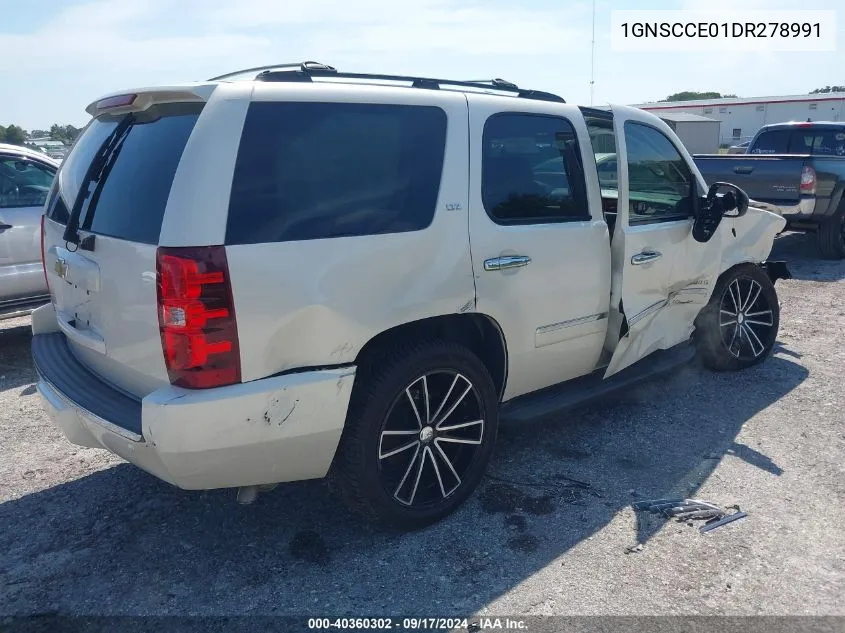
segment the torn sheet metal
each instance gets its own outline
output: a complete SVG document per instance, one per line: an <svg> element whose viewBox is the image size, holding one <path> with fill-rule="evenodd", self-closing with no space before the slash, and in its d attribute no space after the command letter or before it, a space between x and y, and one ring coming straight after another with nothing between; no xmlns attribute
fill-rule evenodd
<svg viewBox="0 0 845 633"><path fill-rule="evenodd" d="M633 510L649 512L668 518L675 518L679 521L700 520L707 520L705 524L699 530L703 533L748 516L736 505L726 508L736 510L729 514L717 505L697 499L673 498L664 498L637 502L632 504Z"/></svg>

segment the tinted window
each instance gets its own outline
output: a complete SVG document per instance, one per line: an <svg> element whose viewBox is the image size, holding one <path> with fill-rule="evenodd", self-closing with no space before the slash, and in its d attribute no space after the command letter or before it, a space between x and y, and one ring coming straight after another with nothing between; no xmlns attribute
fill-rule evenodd
<svg viewBox="0 0 845 633"><path fill-rule="evenodd" d="M353 103L259 102L249 106L235 168L227 225L226 242L230 244L273 242L414 231L427 227L433 218L438 197L444 156L447 119L445 112L437 107Z"/></svg>
<svg viewBox="0 0 845 633"><path fill-rule="evenodd" d="M600 187L603 192L618 190L618 165L616 157L616 148L615 137L611 120L585 116L592 147L595 158Z"/></svg>
<svg viewBox="0 0 845 633"><path fill-rule="evenodd" d="M31 160L13 156L0 156L0 208L23 207L39 207L44 204L49 192L55 171L53 168Z"/></svg>
<svg viewBox="0 0 845 633"><path fill-rule="evenodd" d="M129 129L120 147L115 150L113 166L101 184L101 191L92 193L91 204L83 216L81 226L90 231L131 241L152 244L158 243L163 217L176 169L188 139L199 116L201 105L191 104L169 104L153 107L141 114Z"/></svg>
<svg viewBox="0 0 845 633"><path fill-rule="evenodd" d="M614 155L608 155L611 157L602 159L601 154L597 157L597 168L600 185L602 189L618 190L617 162Z"/></svg>
<svg viewBox="0 0 845 633"><path fill-rule="evenodd" d="M485 124L482 154L482 197L487 214L497 223L506 224L543 223L589 219L584 180L578 145L574 130L569 122L562 118L524 114L508 114L493 115Z"/></svg>
<svg viewBox="0 0 845 633"><path fill-rule="evenodd" d="M72 149L61 165L61 180L63 185L59 193L57 182L50 196L50 201L47 206L47 216L51 219L62 224L67 224L69 212L77 195L87 170L99 148L118 123L114 118L103 117L96 119L92 119L77 138Z"/></svg>
<svg viewBox="0 0 845 633"><path fill-rule="evenodd" d="M691 172L685 161L673 144L663 133L651 127L629 121L625 123L625 136L627 149L630 209L630 224L681 219L691 216L695 189Z"/></svg>
<svg viewBox="0 0 845 633"><path fill-rule="evenodd" d="M773 130L761 134L753 145L752 154L785 154L789 152L789 144L790 130Z"/></svg>
<svg viewBox="0 0 845 633"><path fill-rule="evenodd" d="M840 129L824 128L806 129L797 129L792 131L790 142L789 152L795 154L803 154L845 156L845 128Z"/></svg>
<svg viewBox="0 0 845 633"><path fill-rule="evenodd" d="M107 157L107 166L98 182L88 183L89 197L81 210L80 225L85 230L130 241L154 244L158 242L163 216L178 163L202 108L202 104L160 104L132 116L134 120L119 144ZM65 223L92 161L120 120L101 118L90 124L69 155L61 172L62 193L49 209L50 217Z"/></svg>

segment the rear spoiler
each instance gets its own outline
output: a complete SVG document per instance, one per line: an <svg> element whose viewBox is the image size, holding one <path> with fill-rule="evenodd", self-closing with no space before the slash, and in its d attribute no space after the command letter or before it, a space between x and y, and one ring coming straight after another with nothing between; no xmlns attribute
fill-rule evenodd
<svg viewBox="0 0 845 633"><path fill-rule="evenodd" d="M96 117L106 112L115 114L144 111L153 105L159 103L200 102L206 102L218 84L212 83L203 84L146 88L117 92L106 95L88 105L85 110L91 117Z"/></svg>

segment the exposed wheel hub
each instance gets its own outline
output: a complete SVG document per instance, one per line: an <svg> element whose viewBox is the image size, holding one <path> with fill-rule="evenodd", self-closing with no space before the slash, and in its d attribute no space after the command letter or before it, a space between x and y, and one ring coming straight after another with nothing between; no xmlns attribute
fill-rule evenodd
<svg viewBox="0 0 845 633"><path fill-rule="evenodd" d="M429 426L425 426L420 432L420 441L425 444L429 444L434 437L435 433L433 427Z"/></svg>

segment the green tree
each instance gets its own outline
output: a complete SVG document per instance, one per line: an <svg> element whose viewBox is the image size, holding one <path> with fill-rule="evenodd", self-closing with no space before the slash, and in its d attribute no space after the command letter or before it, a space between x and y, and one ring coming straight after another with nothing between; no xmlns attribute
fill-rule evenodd
<svg viewBox="0 0 845 633"><path fill-rule="evenodd" d="M71 145L81 131L82 130L72 125L69 124L64 126L66 143Z"/></svg>
<svg viewBox="0 0 845 633"><path fill-rule="evenodd" d="M823 94L833 92L845 92L845 86L832 86L828 85L823 88L818 88L813 90L808 94Z"/></svg>
<svg viewBox="0 0 845 633"><path fill-rule="evenodd" d="M49 131L37 129L30 131L29 136L31 138L43 138L49 136Z"/></svg>
<svg viewBox="0 0 845 633"><path fill-rule="evenodd" d="M62 141L64 143L68 145L74 141L80 130L72 125L67 125L53 124L50 129L49 135L52 140Z"/></svg>
<svg viewBox="0 0 845 633"><path fill-rule="evenodd" d="M4 138L4 142L19 145L23 145L27 138L26 132L19 126L12 124L5 128Z"/></svg>
<svg viewBox="0 0 845 633"><path fill-rule="evenodd" d="M4 126L0 125L0 143L6 142L5 141L5 135L6 129Z"/></svg>
<svg viewBox="0 0 845 633"><path fill-rule="evenodd" d="M727 94L723 95L718 92L705 92L683 91L668 96L665 100L670 102L695 100L704 99L735 98L738 96L734 94Z"/></svg>

